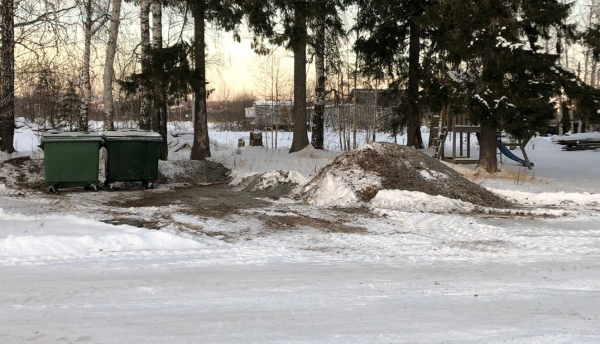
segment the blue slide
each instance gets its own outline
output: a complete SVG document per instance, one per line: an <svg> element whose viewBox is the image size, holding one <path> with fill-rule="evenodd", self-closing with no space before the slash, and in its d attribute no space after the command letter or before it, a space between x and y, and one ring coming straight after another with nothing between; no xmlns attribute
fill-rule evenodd
<svg viewBox="0 0 600 344"><path fill-rule="evenodd" d="M502 154L503 154L510 159L515 161L523 165L524 166L526 166L526 161L518 157L511 152L507 147L503 145L500 139L497 139L497 146L500 150ZM531 168L532 166L533 168L534 164L534 163L530 161Z"/></svg>

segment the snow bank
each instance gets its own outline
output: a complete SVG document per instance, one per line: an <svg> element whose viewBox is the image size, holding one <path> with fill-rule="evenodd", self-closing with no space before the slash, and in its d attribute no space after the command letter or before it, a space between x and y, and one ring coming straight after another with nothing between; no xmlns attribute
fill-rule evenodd
<svg viewBox="0 0 600 344"><path fill-rule="evenodd" d="M448 198L440 195L432 196L421 192L400 190L380 190L370 203L370 207L378 209L392 209L401 211L412 212L420 211L427 212L466 212L471 211L476 207L470 203Z"/></svg>
<svg viewBox="0 0 600 344"><path fill-rule="evenodd" d="M126 225L115 226L95 220L82 218L74 215L63 215L59 214L51 215L34 216L21 214L7 214L0 207L0 258L13 258L29 256L84 255L102 252L110 253L132 251L161 251L197 249L203 247L201 243L162 231L151 231Z"/></svg>
<svg viewBox="0 0 600 344"><path fill-rule="evenodd" d="M533 193L511 190L487 188L491 191L521 204L541 206L562 206L569 205L592 206L596 206L600 205L600 194L593 194L585 192L581 193L555 192L551 193L547 192Z"/></svg>
<svg viewBox="0 0 600 344"><path fill-rule="evenodd" d="M302 191L310 196L305 199L310 204L321 206L346 207L353 206L357 206L361 204L357 194L372 187L380 187L381 183L381 178L376 174L357 169L341 170L332 170L326 171L318 182L309 185Z"/></svg>

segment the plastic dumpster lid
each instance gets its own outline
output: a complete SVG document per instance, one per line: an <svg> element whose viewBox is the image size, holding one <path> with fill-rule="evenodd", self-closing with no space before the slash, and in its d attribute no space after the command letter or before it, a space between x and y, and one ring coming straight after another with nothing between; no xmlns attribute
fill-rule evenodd
<svg viewBox="0 0 600 344"><path fill-rule="evenodd" d="M53 142L76 141L101 141L102 139L101 134L93 132L68 132L50 131L43 134L41 141L42 143L47 142Z"/></svg>
<svg viewBox="0 0 600 344"><path fill-rule="evenodd" d="M162 136L156 132L149 131L136 129L130 129L128 130L112 130L104 132L104 137L106 141L126 141L130 140L141 141L158 141L162 142Z"/></svg>

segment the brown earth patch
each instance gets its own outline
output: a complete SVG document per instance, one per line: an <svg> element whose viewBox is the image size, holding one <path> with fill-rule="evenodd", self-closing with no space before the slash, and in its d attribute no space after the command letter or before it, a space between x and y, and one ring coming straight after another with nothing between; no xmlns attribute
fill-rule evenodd
<svg viewBox="0 0 600 344"><path fill-rule="evenodd" d="M334 220L330 220L315 218L300 214L295 216L289 215L283 215L273 216L256 214L252 216L259 219L265 224L267 228L275 231L286 230L291 230L301 226L311 227L324 232L331 233L367 234L368 232L365 228L356 226L349 225L338 219Z"/></svg>

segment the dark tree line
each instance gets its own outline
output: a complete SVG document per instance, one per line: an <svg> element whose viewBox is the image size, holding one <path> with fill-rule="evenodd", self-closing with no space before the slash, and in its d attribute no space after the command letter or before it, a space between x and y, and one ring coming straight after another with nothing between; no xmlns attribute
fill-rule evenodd
<svg viewBox="0 0 600 344"><path fill-rule="evenodd" d="M377 81L386 80L402 105L397 107L388 122L394 132L406 129L408 145L423 149L420 129L424 111L469 115L470 121L481 126L479 164L491 172L497 171L495 139L499 130L504 130L517 138L522 146L534 133L542 131L557 109L568 105L555 103L559 97L567 100L587 122L600 122L598 111L600 95L597 89L587 85L572 71L561 66L560 59L563 45L576 42L590 48L592 59L600 60L600 25L594 25L581 31L566 21L574 5L555 0L152 0L154 19L160 27L160 6L170 7L193 21L193 36L189 42L182 41L170 47L163 47L160 37L151 45L147 34L149 1L143 0L142 10L142 70L122 82L122 87L141 94L142 101L140 126L165 132L167 103L192 93L194 97L194 137L191 159L210 158L207 117L206 45L205 40L207 23L230 33L239 41L238 29L245 23L254 37L253 48L258 53L266 54L275 45L292 51L294 58L294 134L290 152L298 151L309 145L307 130L307 84L306 67L309 60L315 62L315 93L312 146L323 149L323 110L328 75L340 73L338 39L354 35L353 48L361 67L353 73ZM2 0L0 27L2 31L2 62L0 116L1 150L12 152L14 77L14 4L12 0ZM357 14L349 31L344 31L341 13L348 9Z"/></svg>

